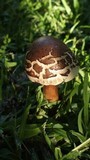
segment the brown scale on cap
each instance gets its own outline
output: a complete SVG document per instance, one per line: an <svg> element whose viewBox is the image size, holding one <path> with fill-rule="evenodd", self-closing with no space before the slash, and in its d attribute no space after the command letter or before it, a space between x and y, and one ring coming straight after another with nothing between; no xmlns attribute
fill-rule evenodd
<svg viewBox="0 0 90 160"><path fill-rule="evenodd" d="M33 65L33 68L36 72L40 74L41 71L42 73L42 67L40 66L36 63Z"/></svg>
<svg viewBox="0 0 90 160"><path fill-rule="evenodd" d="M69 76L67 75L71 72L70 71L68 68L66 72L61 74L63 76Z"/></svg>
<svg viewBox="0 0 90 160"><path fill-rule="evenodd" d="M54 77L56 76L47 69L45 69L45 74L43 75L43 79L45 79Z"/></svg>
<svg viewBox="0 0 90 160"><path fill-rule="evenodd" d="M38 61L46 65L51 64L53 64L55 62L52 57L50 57L43 59L43 58Z"/></svg>
<svg viewBox="0 0 90 160"><path fill-rule="evenodd" d="M30 68L31 66L31 64L26 61L25 66L25 68Z"/></svg>
<svg viewBox="0 0 90 160"><path fill-rule="evenodd" d="M56 85L57 85L63 82L67 82L71 80L75 77L78 72L79 67L77 61L75 57L72 53L71 51L64 43L57 39L49 36L44 36L46 37L42 37L33 42L31 46L29 51L27 52L26 59L26 72L28 76L31 81L39 83L43 85L44 85L44 90L43 88L45 98L49 100L50 101L54 101L58 100L58 93L55 92L57 92ZM53 91L53 95L51 94ZM48 89L49 86L49 91Z"/></svg>

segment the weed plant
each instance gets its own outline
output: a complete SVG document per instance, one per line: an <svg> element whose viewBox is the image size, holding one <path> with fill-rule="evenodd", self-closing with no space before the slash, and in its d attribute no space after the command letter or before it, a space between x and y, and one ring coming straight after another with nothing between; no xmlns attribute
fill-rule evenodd
<svg viewBox="0 0 90 160"><path fill-rule="evenodd" d="M0 159L3 160L68 160L90 160L90 45L90 0L14 0L5 0L7 1L0 0ZM42 92L42 86L35 84L28 80L25 72L25 68L24 64L26 51L32 41L39 37L45 35L50 35L59 39L65 42L71 49L76 56L79 62L80 67L78 76L73 80L65 84L59 85L60 102L53 103L49 103L44 100Z"/></svg>

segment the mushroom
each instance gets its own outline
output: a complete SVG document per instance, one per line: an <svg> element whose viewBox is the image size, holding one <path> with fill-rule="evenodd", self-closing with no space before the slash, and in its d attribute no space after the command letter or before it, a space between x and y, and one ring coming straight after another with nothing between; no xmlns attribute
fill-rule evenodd
<svg viewBox="0 0 90 160"><path fill-rule="evenodd" d="M27 75L32 82L36 82L42 84L43 86L43 92L45 99L46 99L50 102L53 102L59 100L58 87L56 86L64 82L67 82L73 79L77 74L79 69L78 62L74 55L72 53L70 49L61 41L57 39L50 36L43 36L45 37L41 37L34 41L31 46L26 55L26 63L25 67Z"/></svg>

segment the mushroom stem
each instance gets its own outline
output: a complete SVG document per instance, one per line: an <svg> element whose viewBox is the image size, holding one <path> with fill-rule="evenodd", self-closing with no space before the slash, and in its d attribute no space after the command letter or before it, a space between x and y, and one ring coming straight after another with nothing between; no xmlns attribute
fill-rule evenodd
<svg viewBox="0 0 90 160"><path fill-rule="evenodd" d="M47 85L49 86L44 86L43 88L43 92L45 99L46 99L50 102L53 102L59 100L58 87L53 85Z"/></svg>

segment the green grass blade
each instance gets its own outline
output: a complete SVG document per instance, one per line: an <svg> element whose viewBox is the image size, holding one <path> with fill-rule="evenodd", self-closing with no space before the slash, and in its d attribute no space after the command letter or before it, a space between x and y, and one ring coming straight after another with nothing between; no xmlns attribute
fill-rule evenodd
<svg viewBox="0 0 90 160"><path fill-rule="evenodd" d="M62 153L60 147L55 147L55 154L54 152L55 158L57 160L62 160Z"/></svg>
<svg viewBox="0 0 90 160"><path fill-rule="evenodd" d="M80 22L81 21L77 21L71 28L70 30L70 34L74 32L75 28L77 27Z"/></svg>
<svg viewBox="0 0 90 160"><path fill-rule="evenodd" d="M43 98L42 87L43 86L39 86L36 90L36 98L40 107L41 103L42 104L44 96Z"/></svg>
<svg viewBox="0 0 90 160"><path fill-rule="evenodd" d="M84 78L83 92L84 108L84 120L86 127L88 125L89 119L89 98L88 85L88 72L86 72Z"/></svg>
<svg viewBox="0 0 90 160"><path fill-rule="evenodd" d="M80 6L79 1L80 0L73 0L73 5L76 12L78 12Z"/></svg>
<svg viewBox="0 0 90 160"><path fill-rule="evenodd" d="M22 119L21 124L19 130L18 135L20 139L23 139L25 130L25 128L27 117L28 116L31 105L29 105L25 110L22 116Z"/></svg>
<svg viewBox="0 0 90 160"><path fill-rule="evenodd" d="M67 154L63 156L62 160L76 160L76 158L81 154L77 151L72 151Z"/></svg>
<svg viewBox="0 0 90 160"><path fill-rule="evenodd" d="M83 109L84 108L82 108L79 113L78 118L78 128L79 132L83 134L83 121L82 119L83 115L82 117Z"/></svg>
<svg viewBox="0 0 90 160"><path fill-rule="evenodd" d="M50 139L45 130L44 132L44 137L47 143L50 148L51 150L52 148L52 144Z"/></svg>
<svg viewBox="0 0 90 160"><path fill-rule="evenodd" d="M77 85L76 84L73 90L72 90L69 97L70 101L70 103L72 103L72 99L75 94L78 94L78 90L79 86Z"/></svg>
<svg viewBox="0 0 90 160"><path fill-rule="evenodd" d="M73 130L70 131L70 132L79 139L81 143L85 141L86 139L83 135Z"/></svg>
<svg viewBox="0 0 90 160"><path fill-rule="evenodd" d="M69 6L67 1L65 0L61 0L63 5L64 6L67 13L69 16L72 12L71 11L71 8Z"/></svg>
<svg viewBox="0 0 90 160"><path fill-rule="evenodd" d="M73 149L72 151L79 151L83 149L84 148L85 148L89 149L86 147L90 146L90 138L88 139L84 142L78 146Z"/></svg>
<svg viewBox="0 0 90 160"><path fill-rule="evenodd" d="M30 138L39 134L40 133L41 133L40 125L34 124L30 124L32 125L25 125L24 133L23 138L25 139L26 138Z"/></svg>

